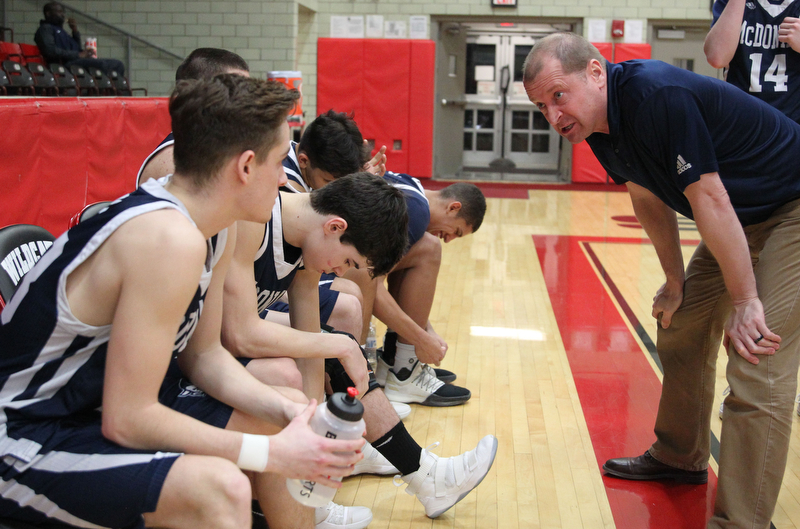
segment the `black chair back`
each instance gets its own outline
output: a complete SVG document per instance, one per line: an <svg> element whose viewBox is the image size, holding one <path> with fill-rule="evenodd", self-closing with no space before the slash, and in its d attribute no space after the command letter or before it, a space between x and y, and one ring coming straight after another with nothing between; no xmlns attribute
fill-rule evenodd
<svg viewBox="0 0 800 529"><path fill-rule="evenodd" d="M47 230L38 226L25 224L15 224L0 229L0 305L4 306L17 289L24 276L41 257L52 244L55 239Z"/></svg>
<svg viewBox="0 0 800 529"><path fill-rule="evenodd" d="M80 94L81 95L99 95L99 91L92 76L88 73L86 69L77 65L72 65L68 68L75 78Z"/></svg>
<svg viewBox="0 0 800 529"><path fill-rule="evenodd" d="M56 80L59 91L59 95L66 96L78 96L78 90L77 83L73 75L62 65L57 63L50 64L50 69Z"/></svg>
<svg viewBox="0 0 800 529"><path fill-rule="evenodd" d="M8 76L10 92L12 91L18 95L35 95L34 85L35 86L33 78L27 68L18 62L10 60L6 60L2 62L2 67Z"/></svg>

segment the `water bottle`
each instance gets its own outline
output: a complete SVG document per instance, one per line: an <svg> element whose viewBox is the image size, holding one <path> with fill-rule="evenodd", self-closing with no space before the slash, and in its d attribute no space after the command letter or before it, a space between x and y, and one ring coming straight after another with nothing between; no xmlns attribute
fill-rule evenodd
<svg viewBox="0 0 800 529"><path fill-rule="evenodd" d="M341 392L333 394L326 402L319 405L309 423L314 432L327 438L348 440L361 438L365 428L365 423L362 418L364 410L362 403L355 398L359 391L355 388L349 387L346 394ZM337 489L308 480L287 479L287 489L294 499L305 506L314 507L321 507L327 505L333 498ZM342 478L333 478L340 482Z"/></svg>
<svg viewBox="0 0 800 529"><path fill-rule="evenodd" d="M368 335L366 339L365 351L367 356L368 361L373 371L377 371L377 342L376 329L374 323L370 320Z"/></svg>

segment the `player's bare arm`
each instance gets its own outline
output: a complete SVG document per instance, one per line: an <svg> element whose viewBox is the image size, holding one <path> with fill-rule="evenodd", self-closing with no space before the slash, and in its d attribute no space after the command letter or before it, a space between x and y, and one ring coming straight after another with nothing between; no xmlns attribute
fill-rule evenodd
<svg viewBox="0 0 800 529"><path fill-rule="evenodd" d="M154 178L157 179L175 172L173 156L173 146L166 146L148 161L138 181L138 185L142 185L146 181Z"/></svg>
<svg viewBox="0 0 800 529"><path fill-rule="evenodd" d="M356 342L345 335L337 334L320 334L319 313L319 272L305 269L297 272L288 290L289 307L291 324L293 328L310 333L329 343L334 347L323 357L338 358L361 394L366 393L368 382L368 374L365 361L360 348Z"/></svg>
<svg viewBox="0 0 800 529"><path fill-rule="evenodd" d="M249 415L283 427L302 410L306 400L300 392L286 387L281 393L254 378L221 344L220 339L224 278L233 253L235 234L235 228L231 228L227 245L221 258L214 268L214 273L205 300L203 313L195 331L185 350L179 355L178 360L183 371L194 384L213 397ZM294 391L293 398L287 398L286 393Z"/></svg>
<svg viewBox="0 0 800 529"><path fill-rule="evenodd" d="M111 267L117 270L119 287L113 294L101 295L100 304L114 303L110 321L85 321L94 324L112 324L112 329L108 348L102 415L103 433L109 439L123 446L142 449L165 450L217 456L236 461L240 445L240 436L204 424L158 403L158 392L171 357L176 334L187 307L195 292L206 257L206 243L201 233L177 211L158 211L137 217L122 225L96 254L93 260L86 263L91 269L79 281L92 282ZM86 310L79 295L82 285L76 285L70 302L79 318L85 318ZM167 270L181 271L168 275Z"/></svg>
<svg viewBox="0 0 800 529"><path fill-rule="evenodd" d="M223 344L235 355L250 358L272 358L287 357L296 359L311 358L334 358L361 357L360 352L352 340L342 335L319 334L319 315L315 321L317 332L305 332L262 319L258 316L256 294L254 285L253 262L263 236L264 224L240 221L237 225L236 248L225 279L222 327ZM318 304L315 310L319 312Z"/></svg>
<svg viewBox="0 0 800 529"><path fill-rule="evenodd" d="M704 52L710 65L716 68L726 68L734 56L739 42L739 38L745 7L745 0L729 0L718 20L709 31L704 42Z"/></svg>

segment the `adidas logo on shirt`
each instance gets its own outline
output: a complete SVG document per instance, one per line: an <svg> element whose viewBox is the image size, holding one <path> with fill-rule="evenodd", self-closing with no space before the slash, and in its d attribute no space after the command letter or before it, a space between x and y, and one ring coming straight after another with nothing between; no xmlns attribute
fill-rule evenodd
<svg viewBox="0 0 800 529"><path fill-rule="evenodd" d="M692 164L685 161L681 155L678 155L677 160L677 172L679 176L681 174L692 167Z"/></svg>

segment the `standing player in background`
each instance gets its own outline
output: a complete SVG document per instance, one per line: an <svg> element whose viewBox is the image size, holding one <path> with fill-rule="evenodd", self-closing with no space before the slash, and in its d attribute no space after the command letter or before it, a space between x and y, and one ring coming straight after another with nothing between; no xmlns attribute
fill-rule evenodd
<svg viewBox="0 0 800 529"><path fill-rule="evenodd" d="M775 3L768 0L716 0L713 5L713 15L712 26L705 40L704 49L709 64L714 67L727 69L726 78L728 82L775 107L797 122L800 122L800 81L797 77L800 69L800 0L785 0L781 3Z"/></svg>
<svg viewBox="0 0 800 529"><path fill-rule="evenodd" d="M726 81L769 104L800 124L800 17L800 1L792 0L777 4L764 0L716 0L713 5L713 15L712 26L704 42L704 51L710 65L716 68L726 68ZM722 401L719 408L719 418L723 418L724 406ZM729 393L729 387L723 392L723 397Z"/></svg>

